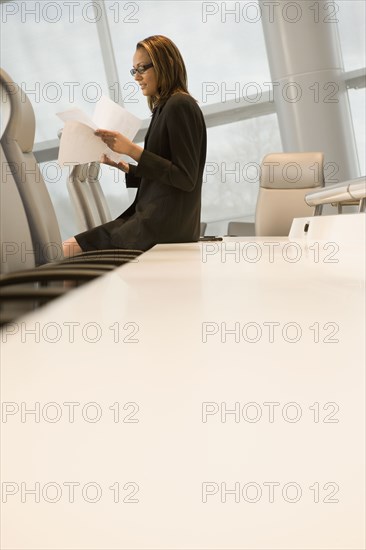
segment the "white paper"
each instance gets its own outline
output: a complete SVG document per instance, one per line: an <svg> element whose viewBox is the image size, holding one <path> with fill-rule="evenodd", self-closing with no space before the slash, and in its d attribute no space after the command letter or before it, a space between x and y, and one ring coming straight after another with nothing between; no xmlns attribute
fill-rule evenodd
<svg viewBox="0 0 366 550"><path fill-rule="evenodd" d="M93 116L93 120L97 126L98 129L105 129L119 132L126 136L128 139L133 140L142 123L142 121L122 107L114 102L110 99L104 96L103 95L96 105Z"/></svg>
<svg viewBox="0 0 366 550"><path fill-rule="evenodd" d="M94 129L82 123L72 120L68 120L65 124L62 134L58 159L59 164L63 167L70 164L83 164L99 160L104 153L108 155L112 153L104 142L94 134Z"/></svg>
<svg viewBox="0 0 366 550"><path fill-rule="evenodd" d="M65 122L70 121L77 121L96 130L98 127L92 119L82 111L77 108L75 108L61 113L57 113L58 117Z"/></svg>
<svg viewBox="0 0 366 550"><path fill-rule="evenodd" d="M58 117L65 122L61 138L58 161L61 167L67 165L82 164L95 161L100 161L101 156L105 154L115 162L122 160L128 160L128 157L114 152L104 143L100 137L95 136L95 129L103 129L120 132L132 141L141 125L142 121L130 113L125 109L108 98L103 95L95 107L94 113L92 119L81 110L76 108L60 113L56 113Z"/></svg>

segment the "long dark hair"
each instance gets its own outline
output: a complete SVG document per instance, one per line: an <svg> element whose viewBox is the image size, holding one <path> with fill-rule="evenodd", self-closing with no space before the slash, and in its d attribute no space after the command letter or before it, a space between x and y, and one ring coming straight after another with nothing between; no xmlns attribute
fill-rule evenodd
<svg viewBox="0 0 366 550"><path fill-rule="evenodd" d="M136 49L143 48L149 55L157 76L158 95L148 97L148 103L151 110L161 101L165 100L175 93L180 92L188 94L188 84L186 68L183 58L175 44L168 38L162 35L153 35L137 43Z"/></svg>

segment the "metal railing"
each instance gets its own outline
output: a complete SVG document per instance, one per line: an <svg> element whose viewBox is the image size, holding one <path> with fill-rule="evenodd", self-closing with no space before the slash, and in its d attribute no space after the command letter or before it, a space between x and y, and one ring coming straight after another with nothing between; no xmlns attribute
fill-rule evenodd
<svg viewBox="0 0 366 550"><path fill-rule="evenodd" d="M315 206L315 215L321 215L323 206L325 204L331 204L338 207L338 213L342 213L343 206L358 205L358 212L366 212L366 175L358 178L325 187L323 189L310 193L305 196L306 203L310 206Z"/></svg>

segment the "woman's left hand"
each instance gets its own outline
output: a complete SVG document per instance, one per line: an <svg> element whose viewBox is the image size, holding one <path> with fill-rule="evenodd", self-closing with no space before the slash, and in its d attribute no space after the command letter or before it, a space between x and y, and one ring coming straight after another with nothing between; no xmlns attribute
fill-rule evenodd
<svg viewBox="0 0 366 550"><path fill-rule="evenodd" d="M101 138L104 143L113 151L120 154L124 154L129 155L131 150L132 142L126 137L118 132L105 130L103 129L99 129L95 131L95 135Z"/></svg>

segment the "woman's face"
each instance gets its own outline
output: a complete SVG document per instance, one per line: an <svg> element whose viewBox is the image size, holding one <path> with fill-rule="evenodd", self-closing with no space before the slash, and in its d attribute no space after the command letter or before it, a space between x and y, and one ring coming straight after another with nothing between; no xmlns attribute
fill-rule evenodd
<svg viewBox="0 0 366 550"><path fill-rule="evenodd" d="M152 66L142 74L136 73L134 77L141 89L144 96L157 96L158 92L157 79L155 70ZM151 63L151 60L148 54L144 48L138 48L135 53L133 59L133 66L136 70L140 65L147 65Z"/></svg>

